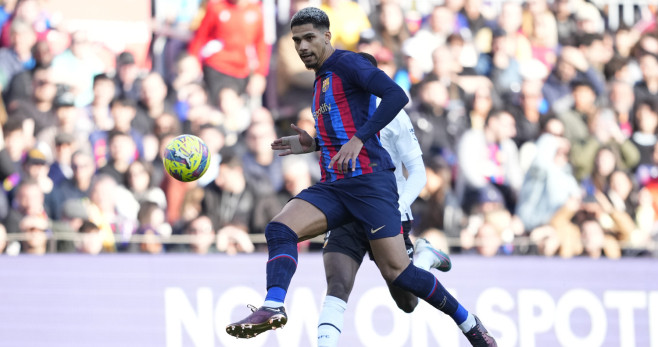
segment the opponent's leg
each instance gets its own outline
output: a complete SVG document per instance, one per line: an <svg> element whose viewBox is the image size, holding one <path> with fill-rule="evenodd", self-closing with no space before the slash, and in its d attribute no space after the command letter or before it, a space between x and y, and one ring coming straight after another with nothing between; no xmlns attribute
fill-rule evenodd
<svg viewBox="0 0 658 347"><path fill-rule="evenodd" d="M370 244L374 254L376 262L382 274L387 282L413 293L444 313L450 316L465 334L473 346L496 346L495 340L491 337L478 319L467 311L441 284L432 274L411 264L406 254L402 234L397 236L371 240Z"/></svg>
<svg viewBox="0 0 658 347"><path fill-rule="evenodd" d="M447 254L439 249L435 249L425 238L418 238L415 244L415 251L416 257L413 264L424 270L428 271L432 268L438 269L439 271L446 272L451 269L451 260Z"/></svg>
<svg viewBox="0 0 658 347"><path fill-rule="evenodd" d="M360 264L349 256L338 252L325 252L323 256L325 270L327 282L327 294L324 300L319 319L318 330L318 347L333 347L338 346L338 340L343 328L343 314L346 308L348 299L354 284L356 274Z"/></svg>
<svg viewBox="0 0 658 347"><path fill-rule="evenodd" d="M387 282L389 291L397 306L403 311L407 313L413 312L418 303L418 297L412 293L392 284ZM402 224L404 242L407 256L408 256L411 262L414 258L414 246L409 236L411 229L411 221L403 221Z"/></svg>
<svg viewBox="0 0 658 347"><path fill-rule="evenodd" d="M297 266L297 243L302 240L311 238L325 232L327 223L325 215L313 205L303 200L293 199L286 204L282 210L266 227L265 234L268 246L269 258L266 268L267 278L267 294L264 305L258 309L252 308L252 313L244 319L235 323L229 324L226 328L227 334L240 338L250 338L268 330L279 328L286 324L287 318L283 304L289 285Z"/></svg>

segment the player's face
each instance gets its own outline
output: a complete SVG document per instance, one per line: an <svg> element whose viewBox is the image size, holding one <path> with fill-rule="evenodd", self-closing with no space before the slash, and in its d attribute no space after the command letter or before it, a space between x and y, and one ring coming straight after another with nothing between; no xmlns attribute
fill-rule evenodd
<svg viewBox="0 0 658 347"><path fill-rule="evenodd" d="M312 24L306 24L292 27L293 41L294 41L296 50L302 61L308 69L318 70L324 61L330 56L333 51L330 42L331 36L330 32L314 28Z"/></svg>

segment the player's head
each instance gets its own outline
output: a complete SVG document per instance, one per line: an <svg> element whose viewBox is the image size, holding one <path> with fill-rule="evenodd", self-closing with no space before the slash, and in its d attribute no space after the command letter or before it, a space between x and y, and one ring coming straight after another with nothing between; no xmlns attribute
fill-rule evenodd
<svg viewBox="0 0 658 347"><path fill-rule="evenodd" d="M323 31L329 31L330 27L329 17L325 12L320 9L313 7L306 7L297 12L291 19L291 29L297 26L301 26L306 24L310 24L316 29Z"/></svg>
<svg viewBox="0 0 658 347"><path fill-rule="evenodd" d="M375 57L368 53L364 52L359 52L356 54L358 54L367 59L373 66L377 67L378 65L377 61L375 58Z"/></svg>
<svg viewBox="0 0 658 347"><path fill-rule="evenodd" d="M327 14L318 8L308 7L297 12L292 18L291 23L292 38L295 44L295 48L302 61L308 69L318 70L334 51L334 49L331 44L331 34L329 30L329 20Z"/></svg>

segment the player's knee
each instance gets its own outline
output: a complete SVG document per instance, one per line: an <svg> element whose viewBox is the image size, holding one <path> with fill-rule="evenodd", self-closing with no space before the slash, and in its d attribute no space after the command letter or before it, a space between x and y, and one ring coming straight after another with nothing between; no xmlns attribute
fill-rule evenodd
<svg viewBox="0 0 658 347"><path fill-rule="evenodd" d="M402 272L404 270L393 267L385 266L381 266L380 269L382 276L387 283L393 283Z"/></svg>
<svg viewBox="0 0 658 347"><path fill-rule="evenodd" d="M329 280L327 287L327 295L333 296L341 299L346 301L350 294L352 287L344 281Z"/></svg>
<svg viewBox="0 0 658 347"><path fill-rule="evenodd" d="M417 297L416 298L415 296L407 298L395 300L397 305L403 312L408 313L412 313L415 309L417 306L419 301Z"/></svg>

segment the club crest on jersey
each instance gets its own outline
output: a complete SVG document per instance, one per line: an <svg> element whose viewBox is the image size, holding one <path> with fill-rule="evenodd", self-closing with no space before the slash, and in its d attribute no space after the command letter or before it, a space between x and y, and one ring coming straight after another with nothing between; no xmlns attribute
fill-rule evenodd
<svg viewBox="0 0 658 347"><path fill-rule="evenodd" d="M329 86L329 78L325 79L324 79L322 83L322 92L326 92Z"/></svg>

